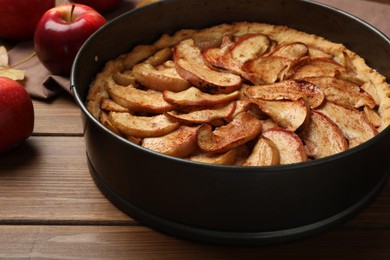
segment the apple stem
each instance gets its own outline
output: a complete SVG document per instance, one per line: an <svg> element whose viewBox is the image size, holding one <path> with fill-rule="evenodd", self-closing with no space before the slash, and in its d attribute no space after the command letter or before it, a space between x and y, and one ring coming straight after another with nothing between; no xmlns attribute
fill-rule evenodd
<svg viewBox="0 0 390 260"><path fill-rule="evenodd" d="M71 11L69 16L67 20L67 22L71 22L73 19L73 15L75 7L75 4L72 4Z"/></svg>

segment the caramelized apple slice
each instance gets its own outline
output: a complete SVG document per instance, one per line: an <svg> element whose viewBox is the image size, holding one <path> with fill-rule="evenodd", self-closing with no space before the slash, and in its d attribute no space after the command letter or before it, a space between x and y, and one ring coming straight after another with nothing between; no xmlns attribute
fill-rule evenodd
<svg viewBox="0 0 390 260"><path fill-rule="evenodd" d="M198 110L190 112L186 114L176 114L172 112L167 112L166 115L171 118L180 122L187 124L197 124L210 123L216 120L221 119L229 119L232 115L235 110L236 106L236 102L233 101L225 105L211 108L209 109Z"/></svg>
<svg viewBox="0 0 390 260"><path fill-rule="evenodd" d="M303 131L299 136L300 136L305 144L307 155L316 159L321 158L342 152L348 149L348 143L346 139L337 125L327 117L321 113L313 110L310 117L310 122L308 126Z"/></svg>
<svg viewBox="0 0 390 260"><path fill-rule="evenodd" d="M173 109L173 105L165 101L162 93L157 91L151 90L147 90L147 91L134 88L133 86L124 87L113 84L108 87L108 92L113 100L120 105L129 109L132 111L140 112L161 113Z"/></svg>
<svg viewBox="0 0 390 260"><path fill-rule="evenodd" d="M113 73L112 78L116 84L123 86L134 85L136 84L136 80L133 75L131 70L124 70L126 71L120 72L118 71Z"/></svg>
<svg viewBox="0 0 390 260"><path fill-rule="evenodd" d="M136 116L129 113L113 112L109 112L109 119L112 124L118 131L127 136L142 137L155 137L165 135L173 131L179 127L180 123L172 121L167 117L163 114L158 115L149 117L143 116Z"/></svg>
<svg viewBox="0 0 390 260"><path fill-rule="evenodd" d="M212 164L227 165L233 165L235 162L238 154L237 149L232 149L224 153L220 154L200 153L189 157L188 159L192 161L206 163Z"/></svg>
<svg viewBox="0 0 390 260"><path fill-rule="evenodd" d="M240 113L243 112L248 111L250 107L252 104L249 99L240 99L235 101L236 105L236 107L232 116L233 117L234 117Z"/></svg>
<svg viewBox="0 0 390 260"><path fill-rule="evenodd" d="M234 45L231 49L231 55L233 59L237 61L241 64L243 64L247 61L255 58L264 54L269 48L271 44L269 37L263 34L246 34L238 39Z"/></svg>
<svg viewBox="0 0 390 260"><path fill-rule="evenodd" d="M204 152L209 153L223 153L229 150L237 147L256 137L261 131L261 122L256 117L246 112L238 114L229 124L217 128L213 131L212 127L206 124L201 126L198 131L198 135L197 139L199 148Z"/></svg>
<svg viewBox="0 0 390 260"><path fill-rule="evenodd" d="M227 94L211 94L205 93L194 87L190 87L190 88L184 91L179 92L165 91L163 93L163 98L168 102L175 105L186 106L211 106L225 103L236 99L239 95L239 91L235 91L231 93Z"/></svg>
<svg viewBox="0 0 390 260"><path fill-rule="evenodd" d="M340 74L347 74L347 72L346 68L331 59L323 58L315 58L317 59L313 59L308 63L306 63L299 67L294 74L292 78L297 79L303 79L308 77L325 76L334 77Z"/></svg>
<svg viewBox="0 0 390 260"><path fill-rule="evenodd" d="M122 106L117 103L111 99L105 98L104 97L101 101L101 109L105 110L106 111L126 112L129 112L129 109Z"/></svg>
<svg viewBox="0 0 390 260"><path fill-rule="evenodd" d="M368 121L363 112L354 109L350 109L336 104L331 102L326 102L324 106L317 110L324 114L328 117L335 123L336 123L343 133L344 136L348 139L350 148L354 147L372 138L378 133L375 127Z"/></svg>
<svg viewBox="0 0 390 260"><path fill-rule="evenodd" d="M158 91L170 90L175 92L182 91L189 88L191 86L190 83L181 77L180 77L175 68L163 68L159 70L155 69L151 64L141 63L133 66L133 74L137 81L144 86L150 89Z"/></svg>
<svg viewBox="0 0 390 260"><path fill-rule="evenodd" d="M352 108L359 108L364 106L368 106L370 108L375 108L376 104L375 100L362 89L359 86L352 83L344 80L331 77L310 77L304 79L320 87L325 94L327 100L343 106L346 106Z"/></svg>
<svg viewBox="0 0 390 260"><path fill-rule="evenodd" d="M258 99L251 99L252 103L256 104L260 109L262 111L272 118L278 125L293 132L302 130L308 122L310 114L310 109L306 103L301 99L294 101L269 101Z"/></svg>
<svg viewBox="0 0 390 260"><path fill-rule="evenodd" d="M280 82L268 85L251 86L245 89L245 95L251 98L258 98L266 100L289 100L296 101L302 99L306 101L311 108L316 108L323 104L325 96L322 90L317 86L310 83L306 81L300 80L285 80Z"/></svg>
<svg viewBox="0 0 390 260"><path fill-rule="evenodd" d="M104 111L102 111L99 115L99 121L107 128L116 134L121 135L119 131L115 128L111 122L110 122L108 113Z"/></svg>
<svg viewBox="0 0 390 260"><path fill-rule="evenodd" d="M251 82L256 85L269 84L274 83L277 81L281 81L289 77L291 73L291 68L296 62L288 58L275 56L268 56L264 57L259 57L255 59L247 61L242 67L243 74L242 75L243 77Z"/></svg>
<svg viewBox="0 0 390 260"><path fill-rule="evenodd" d="M308 160L302 141L296 134L288 130L283 129L279 128L274 128L268 130L263 133L263 136L269 139L275 145L279 152L280 160L280 164L284 165L285 164L289 164L294 163L303 162Z"/></svg>
<svg viewBox="0 0 390 260"><path fill-rule="evenodd" d="M195 151L197 148L197 139L196 139L198 127L180 126L179 128L163 136L157 137L152 137L144 138L142 143L142 147L147 148L152 150L163 154L181 158L184 158Z"/></svg>
<svg viewBox="0 0 390 260"><path fill-rule="evenodd" d="M278 46L271 54L271 56L275 56L288 58L293 60L297 60L302 58L308 55L309 51L308 47L304 44L300 42L292 42L294 43L290 43Z"/></svg>
<svg viewBox="0 0 390 260"><path fill-rule="evenodd" d="M245 162L241 165L246 166L267 166L278 165L280 161L279 152L274 143L267 138L263 136L258 140L258 141L254 147L252 152Z"/></svg>
<svg viewBox="0 0 390 260"><path fill-rule="evenodd" d="M205 63L199 48L196 47L192 39L188 39L181 42L175 47L174 54L174 59L177 71L180 76L191 83L191 84L205 92L214 93L230 93L236 90L241 86L242 80L240 76L225 72L220 72L210 69Z"/></svg>
<svg viewBox="0 0 390 260"><path fill-rule="evenodd" d="M149 58L144 61L145 64L149 64L154 67L158 66L171 59L173 54L171 48L168 47L161 50L157 51L154 55L149 57Z"/></svg>
<svg viewBox="0 0 390 260"><path fill-rule="evenodd" d="M243 64L247 61L255 58L265 53L268 49L271 43L269 38L265 35L261 34L248 34L241 37L234 43L230 41L226 40L223 41L223 46L220 48L215 48L206 50L203 54L203 57L206 62L216 67L225 69L237 74L241 74L241 68ZM225 40L230 38L224 37Z"/></svg>
<svg viewBox="0 0 390 260"><path fill-rule="evenodd" d="M379 128L382 124L382 120L378 113L374 110L370 108L365 106L363 110L365 115L367 119L374 127Z"/></svg>

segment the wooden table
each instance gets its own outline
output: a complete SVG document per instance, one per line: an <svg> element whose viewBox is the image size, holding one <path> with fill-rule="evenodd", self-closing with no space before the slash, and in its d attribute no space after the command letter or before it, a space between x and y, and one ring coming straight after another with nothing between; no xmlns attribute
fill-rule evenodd
<svg viewBox="0 0 390 260"><path fill-rule="evenodd" d="M27 141L7 154L0 156L0 258L97 259L195 259L279 258L316 259L321 258L390 259L390 180L373 203L354 218L339 227L317 236L287 244L250 247L229 247L206 244L183 240L160 233L137 222L120 211L107 200L96 187L91 177L87 166L80 111L70 95L66 94L50 101L34 100L36 118L34 134ZM323 1L337 5L337 1Z"/></svg>

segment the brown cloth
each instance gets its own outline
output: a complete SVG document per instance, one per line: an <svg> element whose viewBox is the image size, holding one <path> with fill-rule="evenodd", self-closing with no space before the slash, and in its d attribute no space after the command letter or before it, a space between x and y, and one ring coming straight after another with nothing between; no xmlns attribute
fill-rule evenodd
<svg viewBox="0 0 390 260"><path fill-rule="evenodd" d="M36 56L16 68L26 70L26 79L24 83L25 88L30 94L32 98L43 99L47 99L52 98L64 92L71 93L70 88L69 78L50 74L50 72L41 64ZM390 24L386 16L390 15L390 0L388 4L378 2L363 0L317 0L317 1L340 9L358 17L363 20L369 23L388 36L390 36ZM26 42L21 42L9 51L10 61L10 65L24 59L34 52L33 41L28 41ZM119 9L112 13L106 15L107 21L118 15L130 10L134 7L133 1L128 0L123 2Z"/></svg>

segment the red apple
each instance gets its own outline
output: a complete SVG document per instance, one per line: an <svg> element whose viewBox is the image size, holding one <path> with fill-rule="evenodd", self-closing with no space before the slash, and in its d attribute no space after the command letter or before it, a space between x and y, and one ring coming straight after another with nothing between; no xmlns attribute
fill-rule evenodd
<svg viewBox="0 0 390 260"><path fill-rule="evenodd" d="M122 1L123 0L75 0L72 2L83 4L91 7L99 12L104 13L115 10L119 5Z"/></svg>
<svg viewBox="0 0 390 260"><path fill-rule="evenodd" d="M32 134L34 126L34 110L32 101L28 93L20 83L8 78L0 76L0 154L6 152L14 146L27 139Z"/></svg>
<svg viewBox="0 0 390 260"><path fill-rule="evenodd" d="M55 7L47 11L42 17L37 25L34 37L34 44L37 55L39 59L46 68L54 74L66 76L69 76L73 61L78 51L89 36L106 23L106 19L95 10L85 5L77 4L63 4Z"/></svg>
<svg viewBox="0 0 390 260"><path fill-rule="evenodd" d="M44 13L51 8L55 6L55 0L0 0L0 38L4 39L13 40L19 40L32 39L34 34L35 28L39 20Z"/></svg>

